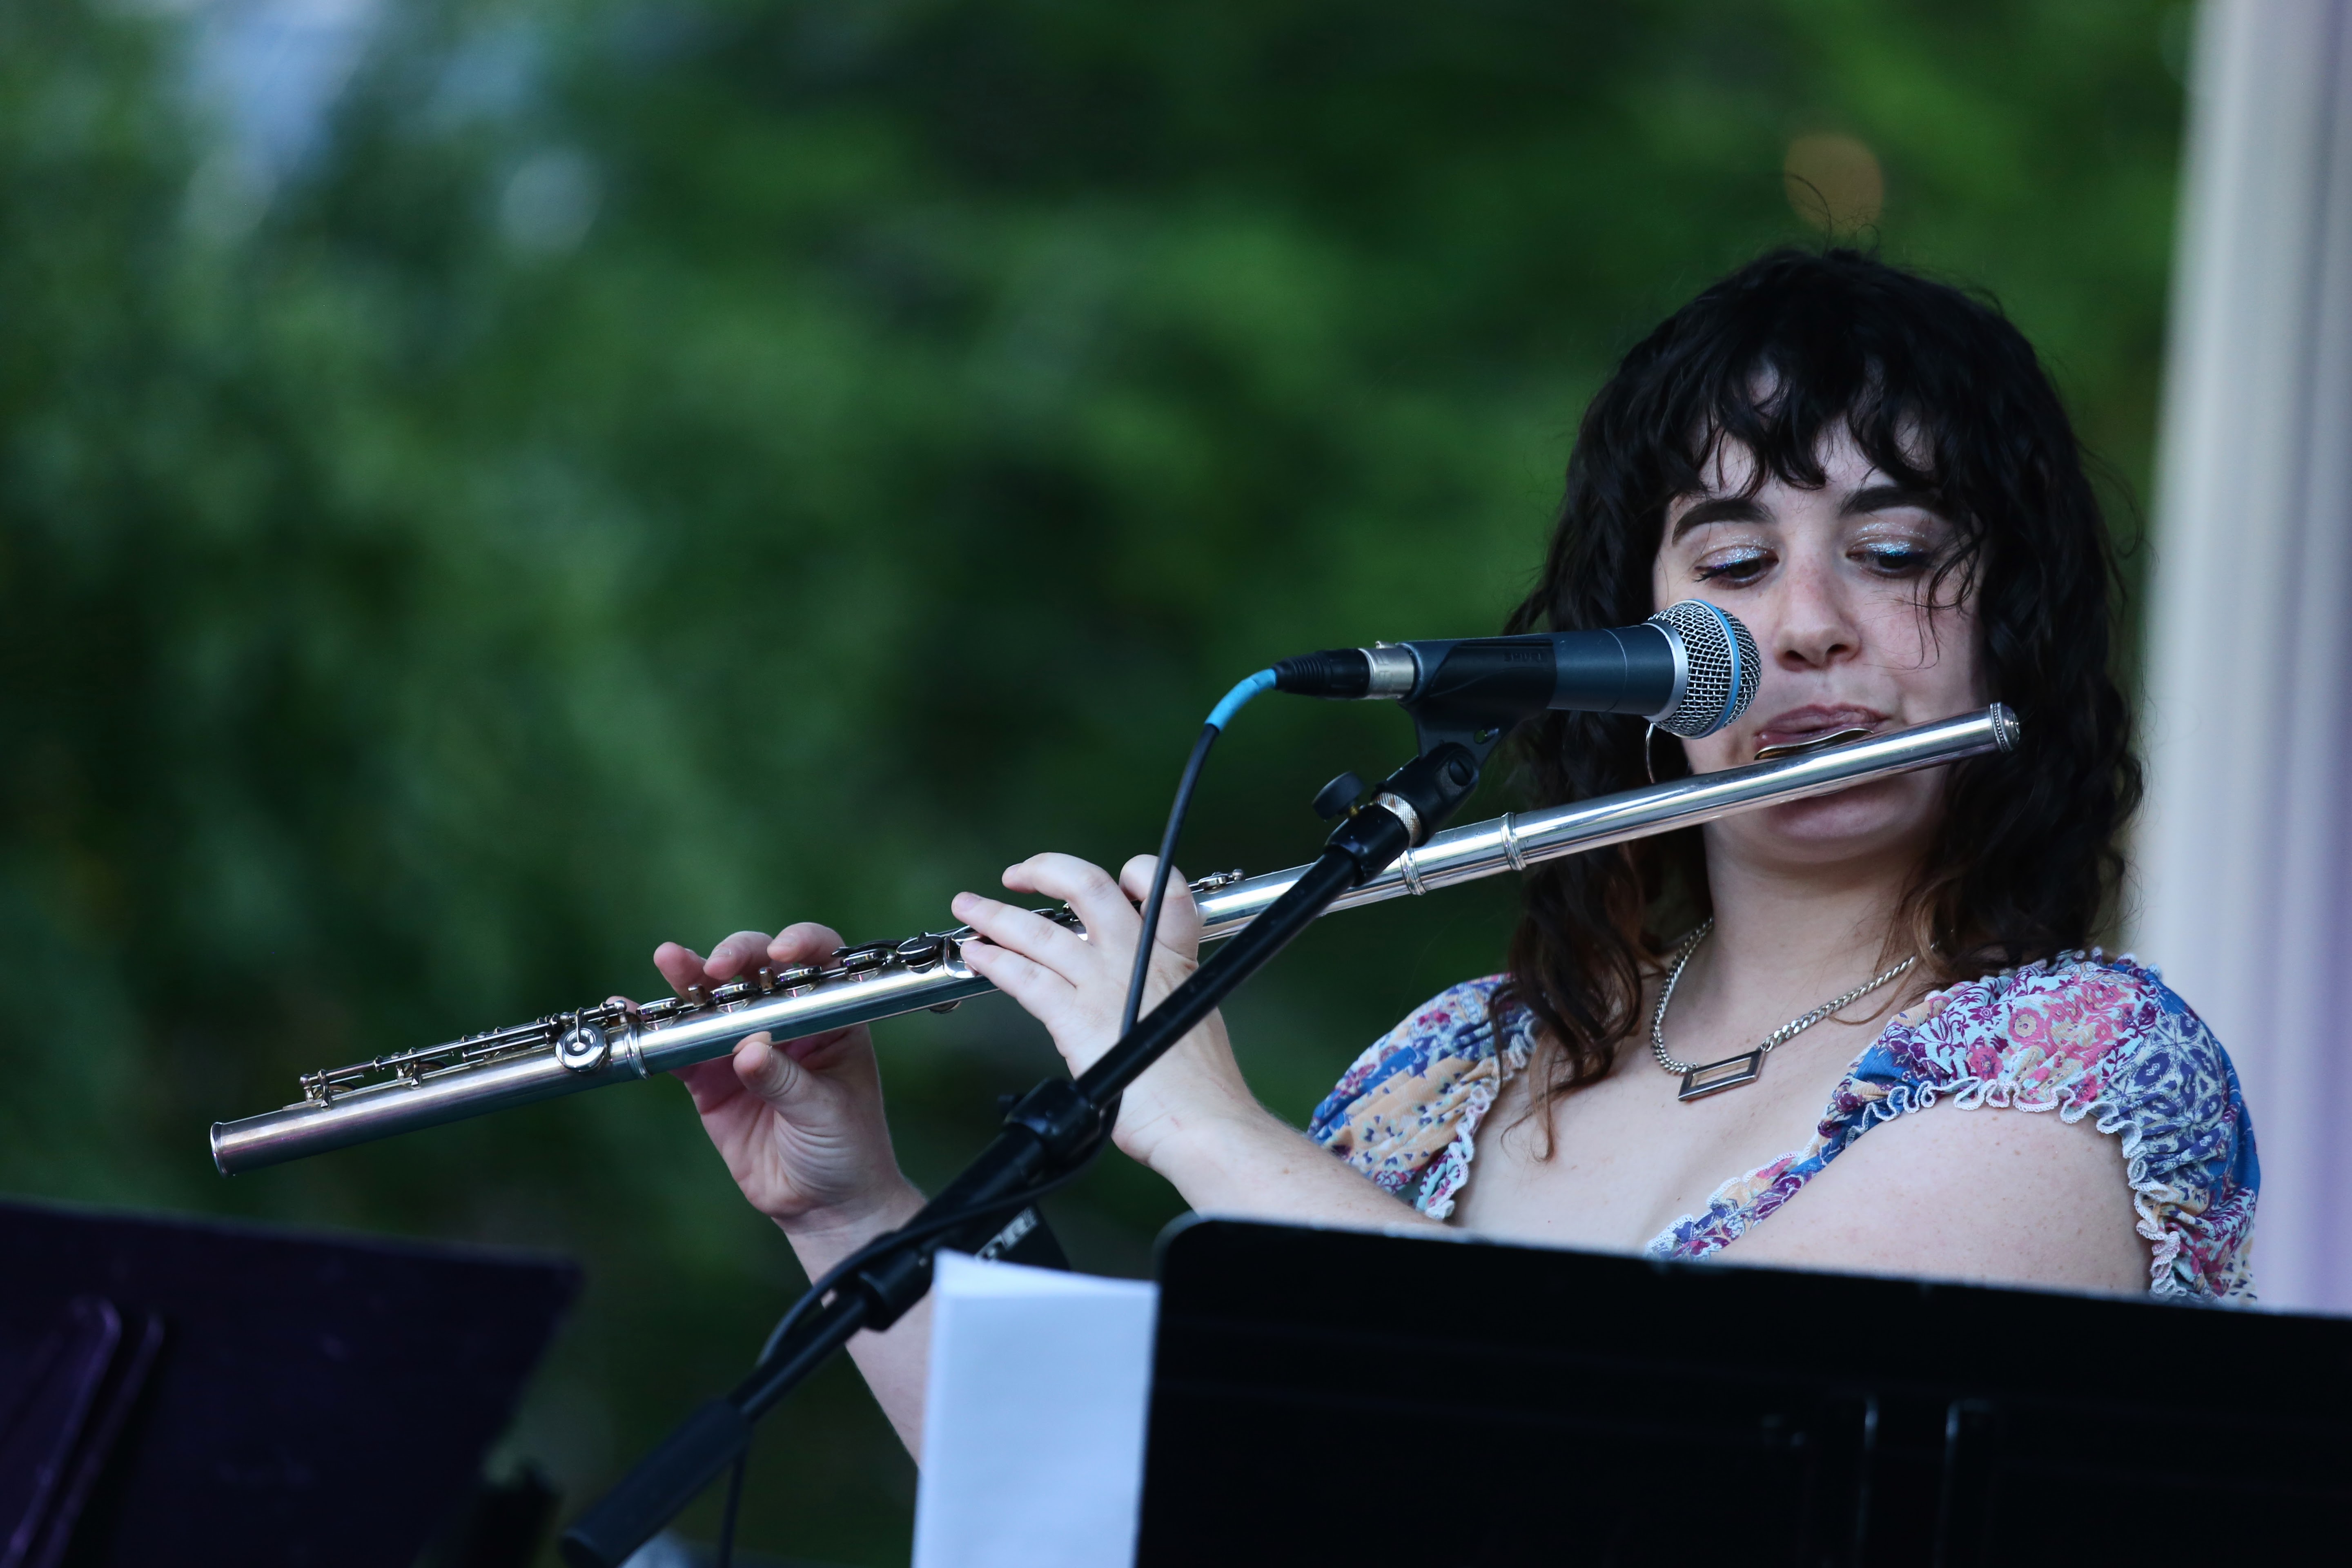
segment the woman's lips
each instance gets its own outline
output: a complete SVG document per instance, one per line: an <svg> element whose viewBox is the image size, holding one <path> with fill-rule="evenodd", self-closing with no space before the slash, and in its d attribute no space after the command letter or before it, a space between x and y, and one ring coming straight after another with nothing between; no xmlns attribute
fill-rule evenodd
<svg viewBox="0 0 2352 1568"><path fill-rule="evenodd" d="M1801 743L1824 734L1848 729L1875 730L1886 721L1885 714L1864 707L1847 705L1811 705L1780 712L1766 721L1755 733L1757 748Z"/></svg>

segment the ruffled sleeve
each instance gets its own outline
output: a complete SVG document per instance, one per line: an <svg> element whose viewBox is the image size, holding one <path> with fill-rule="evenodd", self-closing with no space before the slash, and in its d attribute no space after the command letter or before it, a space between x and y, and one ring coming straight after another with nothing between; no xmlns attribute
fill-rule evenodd
<svg viewBox="0 0 2352 1568"><path fill-rule="evenodd" d="M1308 1135L1380 1185L1435 1219L1446 1218L1469 1174L1476 1131L1509 1075L1526 1067L1529 1039L1526 1020L1513 1010L1497 1028L1495 995L1503 977L1492 976L1454 986L1417 1009L1359 1058L1313 1114Z"/></svg>
<svg viewBox="0 0 2352 1568"><path fill-rule="evenodd" d="M2151 1244L2151 1294L2229 1300L2251 1300L2250 1252L2260 1176L2252 1128L2233 1064L2210 1029L2150 967L2095 954L2073 955L1950 988L1893 1023L1841 1084L1810 1163L1817 1169L1874 1124L1948 1099L1964 1110L1988 1107L2056 1113L2066 1122L2093 1118L2099 1131L2118 1137L2142 1236Z"/></svg>

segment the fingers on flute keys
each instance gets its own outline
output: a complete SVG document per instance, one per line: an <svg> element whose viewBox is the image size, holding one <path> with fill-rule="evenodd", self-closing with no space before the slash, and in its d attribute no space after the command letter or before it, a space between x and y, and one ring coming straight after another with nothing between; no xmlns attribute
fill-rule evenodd
<svg viewBox="0 0 2352 1568"><path fill-rule="evenodd" d="M1160 921L1155 932L1155 945L1190 955L1197 949L1201 926L1198 907L1181 868L1173 868L1163 894ZM1119 880L1129 898L1139 905L1149 897L1151 880L1158 864L1157 856L1139 855L1130 858L1122 869Z"/></svg>
<svg viewBox="0 0 2352 1568"><path fill-rule="evenodd" d="M762 965L781 969L823 962L843 945L840 936L831 928L810 921L791 925L772 938L763 931L737 931L713 947L707 958L677 942L663 942L653 954L656 967L681 997L695 986L709 987L730 981Z"/></svg>

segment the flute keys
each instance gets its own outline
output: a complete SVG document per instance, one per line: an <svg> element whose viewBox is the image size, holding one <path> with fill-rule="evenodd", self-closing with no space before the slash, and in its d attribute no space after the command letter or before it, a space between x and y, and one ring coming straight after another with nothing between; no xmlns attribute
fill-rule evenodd
<svg viewBox="0 0 2352 1568"><path fill-rule="evenodd" d="M573 1014L565 1020L567 1026L557 1042L557 1058L564 1068L575 1072L592 1072L603 1067L610 1055L610 1040L604 1030L596 1024Z"/></svg>
<svg viewBox="0 0 2352 1568"><path fill-rule="evenodd" d="M924 933L900 942L893 949L892 957L897 963L911 971L919 973L939 963L943 956L946 939L938 933Z"/></svg>
<svg viewBox="0 0 2352 1568"><path fill-rule="evenodd" d="M850 977L861 976L887 967L895 955L897 944L886 942L877 942L856 947L836 949L832 957L834 967Z"/></svg>

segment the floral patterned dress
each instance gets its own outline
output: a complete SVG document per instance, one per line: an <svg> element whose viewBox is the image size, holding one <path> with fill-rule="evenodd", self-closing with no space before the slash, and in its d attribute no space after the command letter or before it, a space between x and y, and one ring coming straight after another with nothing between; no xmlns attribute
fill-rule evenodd
<svg viewBox="0 0 2352 1568"><path fill-rule="evenodd" d="M1998 1108L2084 1120L2120 1140L2141 1234L2151 1245L2151 1294L2226 1300L2250 1300L2249 1252L2260 1176L2252 1131L2234 1068L2210 1031L2151 968L2092 951L1954 985L1895 1017L1848 1068L1809 1143L1719 1186L1702 1212L1683 1216L1646 1246L1651 1256L1700 1258L1727 1247L1798 1194L1809 1180L1873 1127L1949 1098L1961 1110ZM1509 1078L1528 1065L1534 1021L1524 1010L1495 1004L1500 975L1444 991L1361 1055L1313 1116L1310 1136L1431 1217L1447 1218L1471 1173L1477 1130Z"/></svg>

